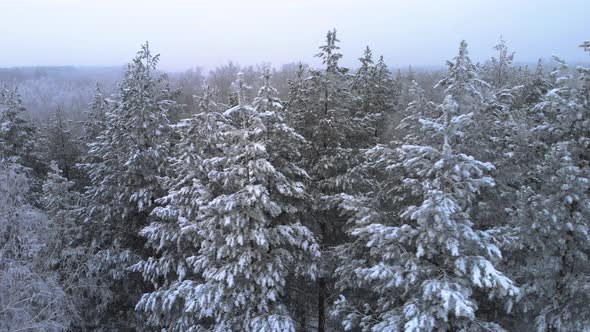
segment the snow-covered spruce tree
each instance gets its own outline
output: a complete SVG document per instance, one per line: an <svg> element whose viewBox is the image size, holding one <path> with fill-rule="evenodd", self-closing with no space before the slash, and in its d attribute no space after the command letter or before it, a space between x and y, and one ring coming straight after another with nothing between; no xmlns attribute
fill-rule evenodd
<svg viewBox="0 0 590 332"><path fill-rule="evenodd" d="M360 157L357 164L344 175L348 185L345 192L335 195L331 201L339 212L340 216L346 219L347 223L345 227L348 237L344 237L346 241L334 247L334 256L338 262L335 272L336 280L335 286L339 291L347 296L350 300L345 307L336 304L332 311L332 315L336 318L349 313L347 309L359 310L363 311L368 303L374 303L376 298L370 287L355 271L377 263L381 259L376 255L372 255L364 239L356 238L352 233L355 229L375 223L388 224L397 217L398 212L394 208L402 203L402 199L397 190L401 185L399 181L399 169L391 166L396 157L395 151L391 148L392 144L378 144L374 146L358 146ZM412 82L416 90L416 100L408 111L414 117L413 121L407 120L406 123L415 122L405 133L409 136L417 133L410 132L419 125L418 117L430 114L435 105L427 101L422 90L416 82ZM382 56L375 70L380 67L385 69L385 75L377 82L388 82L382 87L387 87L390 95L399 96L399 91L394 91L389 71L385 68ZM367 142L384 142L387 137L392 137L393 131L386 126L396 121L390 116L379 119L390 132L376 140ZM367 90L379 91L379 83L370 81ZM398 100L391 99L386 115L391 115L396 106L393 102ZM344 325L349 329L357 326L358 322L348 322ZM400 76L400 87L406 87L405 79Z"/></svg>
<svg viewBox="0 0 590 332"><path fill-rule="evenodd" d="M478 110L485 96L484 89L489 88L489 84L479 78L478 69L476 65L472 63L467 50L467 43L463 40L460 44L458 55L451 61L447 61L448 73L444 78L437 83L435 87L443 88L446 95L451 95L455 101L459 106L461 113L467 113Z"/></svg>
<svg viewBox="0 0 590 332"><path fill-rule="evenodd" d="M288 103L287 101L285 116L289 125L293 126L297 132L301 133L308 138L304 143L301 150L302 158L298 164L306 168L309 166L307 160L311 153L307 150L310 148L309 139L311 139L311 134L307 129L314 125L317 118L310 116L309 107L314 104L314 100L317 96L314 85L309 76L313 74L310 70L299 63L296 72L296 77L289 82ZM317 282L306 279L301 279L290 286L296 293L292 306L297 313L297 317L301 330L309 329L314 319L317 306L317 292L310 292L309 289L314 289L318 286ZM307 189L309 194L302 220L306 226L318 233L318 223L315 222L311 208L314 204L311 193L314 185L308 177L309 183Z"/></svg>
<svg viewBox="0 0 590 332"><path fill-rule="evenodd" d="M87 115L87 119L84 123L84 142L87 144L94 142L106 129L108 105L107 100L103 93L102 89L99 84L97 84L92 98L88 106Z"/></svg>
<svg viewBox="0 0 590 332"><path fill-rule="evenodd" d="M73 318L70 304L66 295L60 286L58 274L46 267L44 254L48 249L46 245L51 238L50 233L51 226L48 217L39 210L33 207L29 198L30 188L29 170L15 162L16 157L8 158L0 156L0 330L7 331L62 331L68 328Z"/></svg>
<svg viewBox="0 0 590 332"><path fill-rule="evenodd" d="M264 82L253 102L253 106L260 113L271 139L272 143L267 149L273 164L281 166L280 171L296 178L309 180L309 176L300 166L298 162L301 158L300 150L305 142L304 138L298 134L290 127L285 125L285 113L281 101L277 98L278 93L270 84L270 72L267 67L263 72L262 81ZM289 289L287 293L290 309L297 314L298 330L305 330L309 328L310 319L309 314L312 304L315 300L315 295L311 292L306 291L316 279L304 277L291 278L287 280ZM310 204L309 200L310 196L306 195L304 200L298 202L297 210L298 216L304 215ZM297 149L293 149L294 143Z"/></svg>
<svg viewBox="0 0 590 332"><path fill-rule="evenodd" d="M305 117L306 113L302 111L310 104L311 93L310 86L307 75L308 71L302 63L298 63L295 74L295 78L289 81L288 101L285 105L287 109L286 115L288 123L297 127L300 131L304 125L308 123L309 119Z"/></svg>
<svg viewBox="0 0 590 332"><path fill-rule="evenodd" d="M39 163L37 159L33 154L35 150L35 137L37 130L33 125L23 118L23 115L26 110L23 105L17 90L4 87L0 87L0 156L9 157L19 157L24 165L28 167L34 167L35 171L39 170Z"/></svg>
<svg viewBox="0 0 590 332"><path fill-rule="evenodd" d="M51 121L46 130L47 156L49 160L56 161L59 169L63 171L63 175L68 179L72 179L76 174L75 166L81 154L70 129L62 107L57 107L51 117L50 121Z"/></svg>
<svg viewBox="0 0 590 332"><path fill-rule="evenodd" d="M522 88L520 96L522 107L528 108L532 107L541 100L541 99L547 92L551 87L551 85L546 76L545 71L542 60L539 59L536 67L534 72L524 77L524 83L522 84Z"/></svg>
<svg viewBox="0 0 590 332"><path fill-rule="evenodd" d="M263 83L253 101L252 105L259 115L263 122L266 132L265 144L268 144L267 151L270 160L278 171L293 179L298 179L301 181L309 177L307 172L294 162L302 158L300 151L306 140L292 128L286 124L283 102L278 97L278 91L271 84L271 72L269 67L264 67L261 79ZM298 207L297 213L301 212L301 206Z"/></svg>
<svg viewBox="0 0 590 332"><path fill-rule="evenodd" d="M459 53L452 61L447 62L449 69L447 76L438 82L435 87L444 89L444 93L452 96L458 107L459 114L473 113L474 120L469 124L474 127L465 131L466 137L462 140L458 141L463 152L473 156L477 159L485 161L495 160L494 142L497 138L496 134L502 137L502 133L497 133L495 129L490 127L497 124L496 111L490 104L493 103L495 96L490 92L493 92L489 84L479 77L479 69L476 65L472 63L469 57L466 42L462 41L460 44Z"/></svg>
<svg viewBox="0 0 590 332"><path fill-rule="evenodd" d="M398 102L402 92L404 84L404 76L400 68L398 68L395 73L395 76L392 75L393 79L392 78L392 83L395 91L397 92L395 101ZM396 105L399 106L399 105L400 104Z"/></svg>
<svg viewBox="0 0 590 332"><path fill-rule="evenodd" d="M92 143L96 142L101 135L106 131L107 125L107 114L109 110L109 106L108 101L104 94L100 84L97 83L91 100L88 104L85 112L87 119L83 123L83 131L81 136L80 157L79 164L76 165L76 171L79 172L79 177L76 181L77 186L84 188L90 184L90 180L84 165L89 164L97 164L101 159L96 153L90 155L89 150L91 149Z"/></svg>
<svg viewBox="0 0 590 332"><path fill-rule="evenodd" d="M497 227L509 220L505 209L512 206L516 198L516 193L526 178L524 174L530 169L529 163L536 160L531 152L534 151L533 144L534 140L529 129L530 125L530 116L523 104L524 86L519 84L525 80L518 77L519 69L512 66L514 53L509 53L505 42L500 38L500 43L495 47L499 52L498 58L493 57L483 69L483 74L492 84L486 99L480 106L474 116L473 127L467 133L465 141L470 142L463 148L479 160L493 161L498 171L495 175L496 187L486 191L475 212L478 217L474 221L478 227Z"/></svg>
<svg viewBox="0 0 590 332"><path fill-rule="evenodd" d="M43 256L43 260L47 269L54 271L59 276L58 281L67 296L67 303L71 305L70 309L72 316L71 329L95 329L99 327L99 321L100 313L105 311L109 302L110 292L103 279L104 275L96 270L97 261L92 243L93 227L84 223L84 208L85 204L83 194L74 190L75 183L65 178L57 163L53 160L50 165L50 170L42 187L41 203L49 218L49 224L46 231L47 241Z"/></svg>
<svg viewBox="0 0 590 332"><path fill-rule="evenodd" d="M395 208L403 203L403 195L398 195L401 186L399 172L399 167L391 167L397 157L394 150L390 146L378 144L374 147L364 151L363 163L351 170L349 175L355 178L363 175L365 185L353 194L341 194L339 208L343 216L347 216L347 241L334 247L334 255L337 260L337 267L335 271L335 285L339 292L346 297L347 301L338 303L332 308L331 315L342 323L346 330L362 327L369 328L361 321L368 304L376 303L377 297L371 286L358 271L382 262L381 253L372 252L371 247L367 245L366 239L359 238L354 235L356 229L373 224L391 225L392 221L397 219L398 213ZM350 316L354 312L361 315ZM368 314L365 319L373 319Z"/></svg>
<svg viewBox="0 0 590 332"><path fill-rule="evenodd" d="M501 90L511 86L511 80L515 79L514 68L511 67L514 59L514 52L509 53L507 45L501 35L498 44L493 47L498 53L498 57L492 57L490 62L483 67L483 74L484 78L494 90Z"/></svg>
<svg viewBox="0 0 590 332"><path fill-rule="evenodd" d="M572 147L566 143L554 144L542 164L537 167L536 176L543 181L542 185L523 187L519 194L519 202L513 210L513 227L509 229L508 238L513 240L507 247L513 257L518 258L514 276L518 280L522 280L523 293L515 314L519 320L529 326L536 325L538 331L582 331L590 325L590 316L587 309L590 302L589 289L590 270L587 263L590 252L590 241L588 237L590 212L590 198L588 194L590 187L590 175L587 169L578 167L580 160L576 160L569 151Z"/></svg>
<svg viewBox="0 0 590 332"><path fill-rule="evenodd" d="M326 45L321 46L317 56L321 58L324 65L324 69L311 71L311 76L305 80L304 90L298 103L289 103L288 113L293 115L293 127L307 139L302 155L302 165L309 174L308 189L311 198L305 218L316 234L324 250L321 273L317 283L317 313L310 315L317 318L319 331L325 331L328 296L333 283L331 276L335 261L328 252L331 247L342 242L345 237L343 230L347 217L341 213L339 205L344 203L341 194L355 186L354 181L359 178L349 176L349 171L360 163L360 149L370 146L370 142L360 139L360 137L371 137L374 133L370 126L362 121L368 119L357 117L353 108L353 95L350 90L350 77L346 68L340 67L338 62L342 56L340 52L335 31L328 31Z"/></svg>
<svg viewBox="0 0 590 332"><path fill-rule="evenodd" d="M359 134L366 135L354 139L365 141L368 144L373 144L384 136L384 132L387 128L386 121L395 108L390 73L381 56L378 64L374 64L371 51L368 46L364 52L363 57L359 58L361 66L353 76L351 84L351 92L354 96L354 104L351 106L354 111L354 116L357 117L359 122L368 127L358 131Z"/></svg>
<svg viewBox="0 0 590 332"><path fill-rule="evenodd" d="M402 214L399 226L379 223L361 224L350 233L369 248L370 258L365 259L372 264L348 272L354 282L349 283L349 288L362 287L373 294L373 301L365 303L363 307L353 308L344 296L336 303L341 313L346 313L343 323L348 330L357 325L368 331L402 330L408 331L455 330L501 330L500 326L477 314L480 299L497 298L505 300L509 307L513 298L518 292L512 281L495 268L501 255L493 237L484 230L476 229L472 221L472 208L480 191L495 184L486 174L494 168L491 164L482 162L455 150L457 140L462 136L461 129L471 120L471 114L461 114L452 96L448 96L440 107L441 116L436 119L421 121L426 131L438 138L438 144L430 146L404 145L398 150L405 178L402 183L411 195L416 195L418 206L408 206Z"/></svg>
<svg viewBox="0 0 590 332"><path fill-rule="evenodd" d="M169 153L169 114L177 111L178 106L173 100L175 93L167 83L166 77L157 73L156 68L159 56L153 55L146 42L128 67L107 111L106 130L89 144L88 161L84 166L91 182L87 192L87 199L91 202L87 212L87 221L101 225L100 232L95 234L95 244L100 249L98 254L102 260L104 269L111 274L111 289L114 295L113 301L105 318L109 328L124 329L136 327L141 323L136 316L134 308L141 294L150 288L143 281L139 273L130 273L127 268L149 254L144 248L145 240L137 234L141 229L149 224L149 215L156 205L155 201L165 194L159 181L166 173L168 165L167 160Z"/></svg>
<svg viewBox="0 0 590 332"><path fill-rule="evenodd" d="M413 144L423 140L424 138L420 130L422 126L419 121L422 119L434 117L437 108L435 103L426 98L424 90L417 81L412 81L408 90L408 99L410 100L407 107L403 113L404 116L395 129L396 131L396 136L403 139L406 144Z"/></svg>
<svg viewBox="0 0 590 332"><path fill-rule="evenodd" d="M266 72L265 85L261 88L255 109L246 103L244 95L245 85L240 74L235 84L238 94L239 105L224 112L221 126L207 128L202 121L201 134L193 146L207 146L207 136L218 141L191 158L202 158L194 168L192 177L185 178L184 184L164 199L171 204L154 211L157 215L170 217L177 220L178 226L168 226L167 230L156 224L143 230L152 243L164 248L176 246L181 258L164 255L165 261L149 260L136 266L148 275L156 275L154 267L164 263L173 267L168 276L162 274L151 280L164 285L165 290L144 295L137 309L158 312L178 308L172 315L178 320L166 323L174 330L195 330L294 331L297 325L285 303L286 283L288 278L295 275L315 277L317 270L315 261L319 252L312 233L297 220L305 192L301 181L305 173L291 161L298 157L297 146L302 138L286 125L279 114L280 104L272 95L273 89L269 86ZM221 131L218 135L206 133L212 129ZM215 121L211 114L202 114ZM212 145L216 150L208 151Z"/></svg>
<svg viewBox="0 0 590 332"><path fill-rule="evenodd" d="M392 78L392 74L385 62L384 57L381 55L375 66L376 80L378 83L377 89L380 102L376 103L376 105L384 115L382 132L379 136L381 142L390 142L394 137L394 125L391 125L399 121L399 114L401 110L399 106L399 102L402 90L402 85L396 83Z"/></svg>
<svg viewBox="0 0 590 332"><path fill-rule="evenodd" d="M416 78L413 68L409 66L405 75L402 76L400 87L400 91L398 93L397 106L397 110L402 111L407 108L409 104L412 100L412 96L410 91L413 86L413 82Z"/></svg>
<svg viewBox="0 0 590 332"><path fill-rule="evenodd" d="M377 101L374 95L376 85L375 78L376 78L374 64L372 57L372 53L368 45L364 51L363 57L359 58L361 66L353 76L351 84L351 92L355 95L354 99L355 105L353 106L354 116L363 119L362 123L369 127L364 130L359 132L359 134L367 134L369 137L358 137L355 139L364 140L368 140L374 144L380 132L377 129L377 125L383 124L383 114L372 103Z"/></svg>
<svg viewBox="0 0 590 332"><path fill-rule="evenodd" d="M200 271L195 272L188 260L198 254L203 239L197 226L200 209L211 199L213 194L207 186L210 182L208 178L209 172L218 170L220 166L217 158L223 155L224 134L226 121L213 99L215 90L207 86L203 86L203 95L195 98L195 104L199 104L199 111L189 119L183 120L176 125L179 131L180 139L173 149L170 159L172 173L163 182L168 194L157 201L163 206L156 207L152 214L157 218L147 227L141 231L141 235L147 238L147 244L155 250L156 254L136 264L134 270L141 272L146 280L154 284L154 290L143 295L135 309L147 312L150 325L174 331L182 331L197 330L202 323L207 328L207 318L186 310L189 303L196 301L194 287L203 280Z"/></svg>
<svg viewBox="0 0 590 332"><path fill-rule="evenodd" d="M281 101L278 97L278 92L271 84L271 71L269 66L265 65L262 69L262 75L260 78L262 82L262 85L258 91L257 97L254 98L252 105L259 113L270 115L275 115L279 116L279 112L282 113L283 111L283 106Z"/></svg>
<svg viewBox="0 0 590 332"><path fill-rule="evenodd" d="M590 121L588 117L590 111L587 106L587 101L584 100L585 90L574 88L573 79L566 62L555 56L553 59L558 67L550 75L550 80L554 82L551 88L541 100L532 110L536 126L532 129L538 136L539 145L545 146L541 151L548 151L553 143L574 140L579 147L578 149L587 147L589 132L588 126Z"/></svg>
<svg viewBox="0 0 590 332"><path fill-rule="evenodd" d="M535 319L538 331L555 331L584 330L590 323L590 317L584 309L590 301L587 292L590 271L585 263L590 252L590 241L588 234L590 171L587 154L590 141L589 123L590 111L585 100L584 86L577 90L564 60L553 58L558 66L550 75L553 86L533 109L532 114L536 115L533 131L536 143L537 166L525 174L528 180L519 191L517 204L511 208L512 222L504 230L506 249L510 254L510 267L515 278L523 283L523 293L515 314L521 324L532 325Z"/></svg>

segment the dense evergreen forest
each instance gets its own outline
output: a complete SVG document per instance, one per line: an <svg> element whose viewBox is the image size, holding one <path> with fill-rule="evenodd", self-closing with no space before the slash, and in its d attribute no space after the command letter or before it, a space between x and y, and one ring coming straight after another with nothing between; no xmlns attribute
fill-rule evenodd
<svg viewBox="0 0 590 332"><path fill-rule="evenodd" d="M361 49L358 68L343 68L336 30L332 30L317 51L322 67L293 64L274 69L269 65L243 67L230 63L204 75L200 69L168 75L157 69L159 58L146 42L126 69L61 69L64 78L48 82L52 69L0 70L5 85L0 89L0 331L590 331L590 67L571 68L559 57L532 67L514 63L514 55L501 38L491 58L482 64L471 61L466 41L459 42L457 55L447 62L447 71L405 69L391 72L383 58ZM590 42L583 42L579 52L590 51Z"/></svg>

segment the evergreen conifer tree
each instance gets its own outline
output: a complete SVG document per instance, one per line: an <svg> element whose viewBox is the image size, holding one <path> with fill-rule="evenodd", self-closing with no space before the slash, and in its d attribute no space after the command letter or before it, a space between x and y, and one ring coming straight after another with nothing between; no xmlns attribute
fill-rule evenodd
<svg viewBox="0 0 590 332"><path fill-rule="evenodd" d="M153 55L146 42L128 67L106 114L106 129L89 145L88 162L84 165L91 182L87 192L87 199L93 203L88 207L87 216L88 221L102 225L95 239L104 268L111 274L111 288L114 294L113 304L109 306L109 324L114 328L135 328L141 322L134 312L134 308L141 294L148 289L148 285L144 284L139 274L129 272L127 268L147 255L144 246L145 240L137 233L149 223L149 215L156 205L156 200L164 195L160 180L168 172L168 158L170 151L170 133L169 114L177 111L178 106L173 100L175 93L166 82L166 77L158 74L156 68L159 59L159 55Z"/></svg>

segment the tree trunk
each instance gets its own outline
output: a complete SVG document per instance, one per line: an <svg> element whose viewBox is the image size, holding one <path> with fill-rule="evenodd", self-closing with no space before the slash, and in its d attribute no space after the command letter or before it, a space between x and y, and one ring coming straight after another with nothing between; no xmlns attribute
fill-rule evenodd
<svg viewBox="0 0 590 332"><path fill-rule="evenodd" d="M318 326L317 328L318 332L325 332L326 320L325 306L326 298L326 282L325 278L321 277L318 280Z"/></svg>
<svg viewBox="0 0 590 332"><path fill-rule="evenodd" d="M300 297L297 310L298 310L298 313L300 325L300 330L298 331L305 332L307 331L307 313L305 299L301 299L301 294Z"/></svg>

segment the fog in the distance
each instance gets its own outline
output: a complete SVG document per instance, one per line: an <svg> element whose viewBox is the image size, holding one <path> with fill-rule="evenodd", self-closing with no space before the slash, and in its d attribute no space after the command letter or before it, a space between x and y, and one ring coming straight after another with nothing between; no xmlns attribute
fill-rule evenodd
<svg viewBox="0 0 590 332"><path fill-rule="evenodd" d="M472 57L478 61L487 59L501 34L516 53L516 61L533 62L540 56L546 57L557 54L571 61L585 61L584 55L577 46L590 30L590 22L587 18L590 2L583 0L562 1L540 0L513 1L509 0L489 1L456 0L448 1L379 1L321 0L278 1L262 0L249 1L119 0L89 1L65 0L3 0L0 4L0 67L21 66L86 65L112 66L126 63L142 42L149 40L156 51L163 54L161 69L176 71L195 66L211 68L231 60L244 64L251 64L266 61L278 65L299 60L314 63L313 52L322 41L328 29L337 28L341 39L345 65L354 65L364 46L369 43L376 54L383 54L391 66L405 66L409 64L420 66L439 65L454 55L461 39L469 41Z"/></svg>

